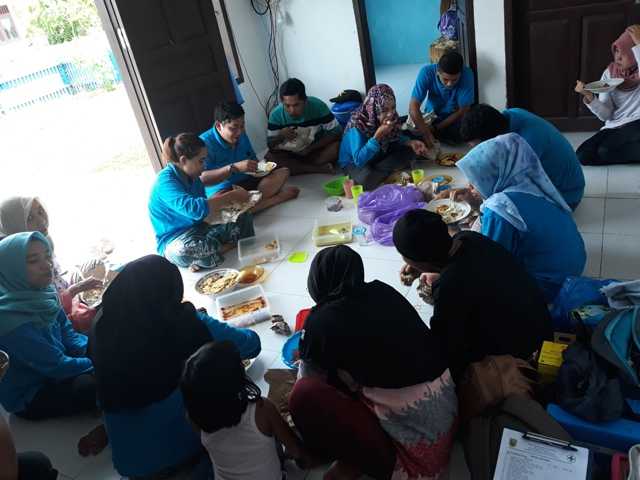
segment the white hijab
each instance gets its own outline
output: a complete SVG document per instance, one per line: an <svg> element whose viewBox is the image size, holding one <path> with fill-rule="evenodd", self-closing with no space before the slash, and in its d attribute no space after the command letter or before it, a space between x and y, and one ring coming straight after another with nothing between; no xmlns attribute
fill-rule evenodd
<svg viewBox="0 0 640 480"><path fill-rule="evenodd" d="M0 203L0 238L8 236L13 234L27 231L27 220L29 216L33 202L38 197L26 197L14 196L5 200Z"/></svg>

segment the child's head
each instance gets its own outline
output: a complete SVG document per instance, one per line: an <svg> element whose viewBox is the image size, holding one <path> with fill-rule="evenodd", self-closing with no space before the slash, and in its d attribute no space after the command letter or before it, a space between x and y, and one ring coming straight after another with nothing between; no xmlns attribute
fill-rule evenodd
<svg viewBox="0 0 640 480"><path fill-rule="evenodd" d="M211 433L223 428L227 428L238 424L249 402L254 402L262 396L260 390L247 376L238 350L231 342L211 342L204 345L189 358L185 365L180 385L186 409L192 422L206 433Z"/></svg>
<svg viewBox="0 0 640 480"><path fill-rule="evenodd" d="M196 135L192 133L182 133L174 137L168 137L165 141L163 145L162 155L164 164L173 163L183 171L188 177L197 178L204 170L207 151L204 141Z"/></svg>

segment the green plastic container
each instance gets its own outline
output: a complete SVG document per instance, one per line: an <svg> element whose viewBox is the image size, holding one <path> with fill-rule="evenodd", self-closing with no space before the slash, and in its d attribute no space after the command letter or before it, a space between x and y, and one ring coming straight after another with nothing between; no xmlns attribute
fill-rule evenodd
<svg viewBox="0 0 640 480"><path fill-rule="evenodd" d="M328 196L344 196L344 192L343 185L348 176L342 176L335 179L324 184L324 189Z"/></svg>

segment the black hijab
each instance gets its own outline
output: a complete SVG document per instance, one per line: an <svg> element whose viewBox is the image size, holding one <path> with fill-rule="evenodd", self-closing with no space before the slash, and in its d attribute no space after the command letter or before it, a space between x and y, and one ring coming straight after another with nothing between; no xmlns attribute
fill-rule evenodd
<svg viewBox="0 0 640 480"><path fill-rule="evenodd" d="M211 340L211 335L205 324L197 317L195 307L190 303L183 303L183 282L178 268L162 257L155 255L148 255L128 264L105 292L102 304L103 314L94 327L91 337L91 354L95 369L99 401L106 412L113 412L130 408L142 408L165 398L178 387L184 361L203 344Z"/></svg>
<svg viewBox="0 0 640 480"><path fill-rule="evenodd" d="M308 286L311 296L317 303L306 320L304 333L300 345L300 357L326 370L331 378L335 378L338 369L346 370L359 383L364 386L385 388L401 388L433 380L439 377L447 367L445 356L437 342L412 305L394 288L379 281L365 283L362 259L356 252L344 246L322 250L314 259L309 273Z"/></svg>

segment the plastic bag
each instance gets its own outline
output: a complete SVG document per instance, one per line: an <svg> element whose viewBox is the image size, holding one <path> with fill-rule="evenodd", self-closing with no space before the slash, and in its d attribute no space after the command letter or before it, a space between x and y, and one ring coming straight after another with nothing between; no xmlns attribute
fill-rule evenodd
<svg viewBox="0 0 640 480"><path fill-rule="evenodd" d="M377 218L384 215L423 201L424 196L419 190L414 187L404 187L397 185L384 185L373 191L361 194L358 200L358 216L360 221L368 225L372 225ZM418 208L414 206L410 209Z"/></svg>
<svg viewBox="0 0 640 480"><path fill-rule="evenodd" d="M458 40L458 17L456 9L449 9L442 14L438 23L438 28L440 32L442 37L449 40Z"/></svg>
<svg viewBox="0 0 640 480"><path fill-rule="evenodd" d="M378 243L385 246L393 246L393 230L396 222L408 211L412 210L425 208L426 203L422 202L407 204L402 207L395 209L391 212L377 217L374 221L372 227L372 235L374 240Z"/></svg>
<svg viewBox="0 0 640 480"><path fill-rule="evenodd" d="M607 305L607 297L599 290L603 287L615 281L611 279L602 280L585 277L568 277L564 282L561 289L554 301L551 311L551 315L554 328L556 331L571 332L575 330L575 325L573 325L570 316L571 311L585 305Z"/></svg>

